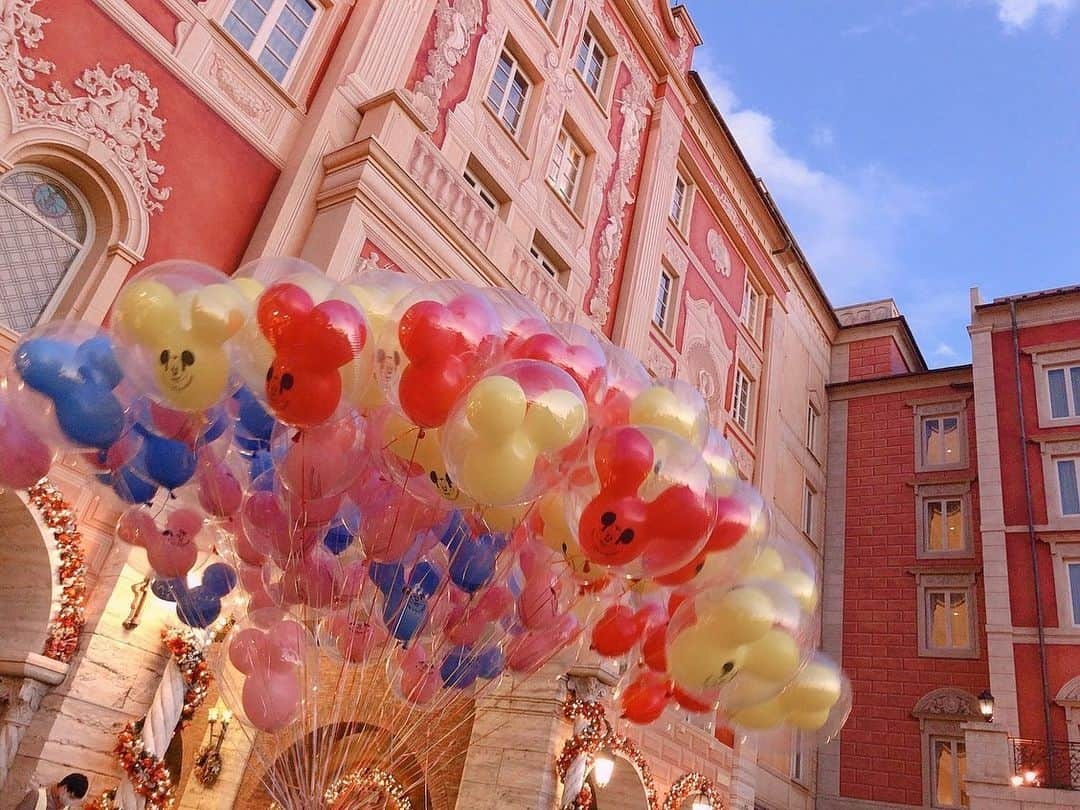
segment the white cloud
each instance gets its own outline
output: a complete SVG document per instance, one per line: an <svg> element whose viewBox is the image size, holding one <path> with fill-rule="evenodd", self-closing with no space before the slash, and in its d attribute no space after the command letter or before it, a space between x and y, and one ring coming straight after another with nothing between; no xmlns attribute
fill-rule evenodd
<svg viewBox="0 0 1080 810"><path fill-rule="evenodd" d="M706 48L698 47L695 56L695 66L753 168L766 181L833 302L839 305L888 296L901 269L897 256L899 242L907 225L926 211L928 194L899 178L880 165L868 164L840 174L815 168L780 142L775 121L766 113L743 105Z"/></svg>
<svg viewBox="0 0 1080 810"><path fill-rule="evenodd" d="M932 354L935 357L939 357L945 360L955 360L959 358L957 351L951 346L945 342L941 342L935 349Z"/></svg>
<svg viewBox="0 0 1080 810"><path fill-rule="evenodd" d="M835 136L831 127L824 125L815 126L811 134L811 143L815 146L821 148L827 148L833 146L835 142Z"/></svg>
<svg viewBox="0 0 1080 810"><path fill-rule="evenodd" d="M998 19L1008 31L1026 30L1038 17L1045 17L1050 27L1060 26L1075 6L1075 0L994 0L997 10Z"/></svg>

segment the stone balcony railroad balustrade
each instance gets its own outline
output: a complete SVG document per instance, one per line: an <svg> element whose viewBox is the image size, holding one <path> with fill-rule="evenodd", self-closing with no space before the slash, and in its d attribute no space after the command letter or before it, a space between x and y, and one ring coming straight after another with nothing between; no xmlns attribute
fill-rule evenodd
<svg viewBox="0 0 1080 810"><path fill-rule="evenodd" d="M436 146L425 136L416 137L408 166L408 172L418 184L431 198L458 226L467 237L485 252L489 247L496 220L495 215L466 184L462 175L445 160Z"/></svg>
<svg viewBox="0 0 1080 810"><path fill-rule="evenodd" d="M507 275L518 291L535 303L550 320L572 322L575 318L577 307L560 283L544 270L537 260L520 243L515 243L514 249Z"/></svg>

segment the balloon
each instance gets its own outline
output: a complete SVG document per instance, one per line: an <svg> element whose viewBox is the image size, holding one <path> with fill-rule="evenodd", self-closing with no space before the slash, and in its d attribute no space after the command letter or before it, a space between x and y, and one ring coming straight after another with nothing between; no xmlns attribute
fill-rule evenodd
<svg viewBox="0 0 1080 810"><path fill-rule="evenodd" d="M243 488L227 463L218 460L207 448L203 448L198 455L195 479L199 504L208 514L221 518L232 517L238 513L243 503Z"/></svg>
<svg viewBox="0 0 1080 810"><path fill-rule="evenodd" d="M656 427L672 432L699 449L705 446L710 428L708 408L700 392L692 386L681 380L670 379L656 381L633 399L629 412L630 424Z"/></svg>
<svg viewBox="0 0 1080 810"><path fill-rule="evenodd" d="M266 396L272 412L285 423L300 427L313 427L326 421L336 412L342 396L342 378L339 370L359 356L367 340L367 326L363 316L354 304L342 299L332 298L317 304L307 289L292 279L268 287L258 299L257 316L260 331L275 352L266 380Z"/></svg>
<svg viewBox="0 0 1080 810"><path fill-rule="evenodd" d="M236 571L225 562L212 563L202 574L202 587L209 593L221 598L229 594L237 584L238 580Z"/></svg>
<svg viewBox="0 0 1080 810"><path fill-rule="evenodd" d="M418 644L408 648L399 658L399 684L401 693L405 700L416 705L423 705L429 703L442 685L442 679L439 670L430 663L427 651L423 645Z"/></svg>
<svg viewBox="0 0 1080 810"><path fill-rule="evenodd" d="M343 609L331 614L325 621L326 632L339 653L345 660L353 662L364 662L380 646L385 643L387 636L386 630L377 624L357 617L350 617L350 609Z"/></svg>
<svg viewBox="0 0 1080 810"><path fill-rule="evenodd" d="M364 470L359 458L363 452L364 433L362 420L353 413L341 419L299 431L279 429L273 441L271 450L277 461L277 469L282 484L293 493L306 499L318 500L339 494L348 488Z"/></svg>
<svg viewBox="0 0 1080 810"><path fill-rule="evenodd" d="M646 724L659 718L670 701L672 686L664 677L648 670L642 670L627 686L620 695L621 716L635 723Z"/></svg>
<svg viewBox="0 0 1080 810"><path fill-rule="evenodd" d="M203 525L203 517L192 509L178 509L167 516L165 529L151 534L144 539L144 546L149 564L158 575L166 578L183 577L195 566L200 549L197 541Z"/></svg>
<svg viewBox="0 0 1080 810"><path fill-rule="evenodd" d="M124 409L113 392L124 376L115 360L109 338L100 333L80 343L73 342L75 335L65 337L61 331L65 325L50 324L25 336L13 351L13 370L19 383L48 397L52 402L57 423L64 437L77 445L105 450L119 440L125 425Z"/></svg>
<svg viewBox="0 0 1080 810"><path fill-rule="evenodd" d="M151 583L151 592L158 598L164 601L173 602L177 601L179 596L184 594L187 590L186 580L178 578L176 579L154 579Z"/></svg>
<svg viewBox="0 0 1080 810"><path fill-rule="evenodd" d="M16 489L28 489L47 474L53 461L54 453L42 440L33 435L16 412L12 409L4 396L0 395L0 480L0 486Z"/></svg>
<svg viewBox="0 0 1080 810"><path fill-rule="evenodd" d="M474 539L467 540L459 544L456 550L452 552L450 558L449 575L453 583L467 593L475 593L488 584L494 574L496 559L499 552L505 544L505 539L495 535L482 535Z"/></svg>
<svg viewBox="0 0 1080 810"><path fill-rule="evenodd" d="M582 627L575 614L569 613L559 617L543 630L527 632L516 638L507 645L506 656L506 669L512 672L531 674L535 672L556 653L568 645L580 634Z"/></svg>
<svg viewBox="0 0 1080 810"><path fill-rule="evenodd" d="M219 617L221 610L221 604L220 597L203 586L198 586L178 595L176 602L176 611L178 619L188 626L198 628L205 628L212 624Z"/></svg>
<svg viewBox="0 0 1080 810"><path fill-rule="evenodd" d="M229 660L241 673L249 675L254 673L256 669L269 667L270 653L265 633L260 629L253 627L238 630L232 635L228 647L228 654Z"/></svg>
<svg viewBox="0 0 1080 810"><path fill-rule="evenodd" d="M641 628L635 620L635 611L627 605L615 604L607 609L593 627L591 639L591 648L597 651L601 656L616 657L624 655L630 651L638 641Z"/></svg>
<svg viewBox="0 0 1080 810"><path fill-rule="evenodd" d="M579 386L590 406L591 413L602 401L607 387L606 361L603 350L598 341L585 329L574 324L565 323L552 325L555 332L542 331L523 340L510 351L515 358L542 360L554 364L569 374Z"/></svg>
<svg viewBox="0 0 1080 810"><path fill-rule="evenodd" d="M227 342L243 327L249 315L249 305L229 283L226 276L213 268L190 262L162 262L141 271L121 289L113 310L112 329L118 340L128 351L122 361L132 379L145 382L141 387L145 393L175 409L190 412L203 411L221 401L232 389Z"/></svg>
<svg viewBox="0 0 1080 810"><path fill-rule="evenodd" d="M194 476L197 468L197 460L195 454L185 443L156 435L137 423L134 429L143 439L143 456L146 471L150 479L166 489L172 490L184 485Z"/></svg>
<svg viewBox="0 0 1080 810"><path fill-rule="evenodd" d="M294 721L300 709L301 699L300 682L295 672L265 671L257 670L244 681L242 696L243 710L249 722L260 731L273 732L280 730Z"/></svg>
<svg viewBox="0 0 1080 810"><path fill-rule="evenodd" d="M387 628L394 637L402 641L408 641L418 634L427 619L430 599L438 589L443 576L430 562L422 561L414 567L402 589L391 590L386 596L384 605L383 618Z"/></svg>

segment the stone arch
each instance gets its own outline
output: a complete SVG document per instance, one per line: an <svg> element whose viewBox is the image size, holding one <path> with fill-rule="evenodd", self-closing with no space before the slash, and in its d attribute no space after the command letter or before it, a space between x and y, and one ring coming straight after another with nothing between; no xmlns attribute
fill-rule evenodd
<svg viewBox="0 0 1080 810"><path fill-rule="evenodd" d="M616 762L610 781L605 787L599 788L592 781L591 775L589 781L592 786L593 806L596 810L651 810L645 782L632 760L622 752L613 752Z"/></svg>
<svg viewBox="0 0 1080 810"><path fill-rule="evenodd" d="M1080 674L1065 683L1059 690L1054 700L1055 703L1063 708L1065 712L1068 741L1072 743L1080 743Z"/></svg>
<svg viewBox="0 0 1080 810"><path fill-rule="evenodd" d="M60 564L59 554L49 529L30 504L26 493L7 490L0 492L0 615L5 616L5 627L0 642L0 660L25 661L31 656L39 656L44 648L50 622L59 608L61 589L55 573Z"/></svg>
<svg viewBox="0 0 1080 810"><path fill-rule="evenodd" d="M933 719L957 722L967 722L981 719L977 697L962 689L954 687L942 687L931 691L922 696L911 711L915 717L921 720Z"/></svg>
<svg viewBox="0 0 1080 810"><path fill-rule="evenodd" d="M962 723L981 720L977 697L966 690L954 687L942 687L928 692L919 699L911 713L919 720L921 736L921 763L924 804L931 806L936 795L935 773L938 768L945 768L951 784L957 783L962 769L955 763L963 756L964 742Z"/></svg>

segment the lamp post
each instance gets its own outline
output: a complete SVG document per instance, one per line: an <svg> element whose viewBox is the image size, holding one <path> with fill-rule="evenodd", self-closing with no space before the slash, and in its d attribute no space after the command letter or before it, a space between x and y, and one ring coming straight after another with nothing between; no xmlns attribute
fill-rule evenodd
<svg viewBox="0 0 1080 810"><path fill-rule="evenodd" d="M592 774L595 784L600 788L604 788L610 782L615 764L613 759L605 750L596 755L593 764Z"/></svg>
<svg viewBox="0 0 1080 810"><path fill-rule="evenodd" d="M221 772L223 765L223 759L221 755L221 748L234 714L228 708L220 711L215 707L210 709L208 717L209 721L209 735L207 743L199 750L195 760L195 773L199 782L206 787L210 787L215 784ZM215 728L220 721L220 729Z"/></svg>
<svg viewBox="0 0 1080 810"><path fill-rule="evenodd" d="M992 722L994 710L994 697L988 689L982 692L978 697L979 709L983 719L987 722Z"/></svg>

